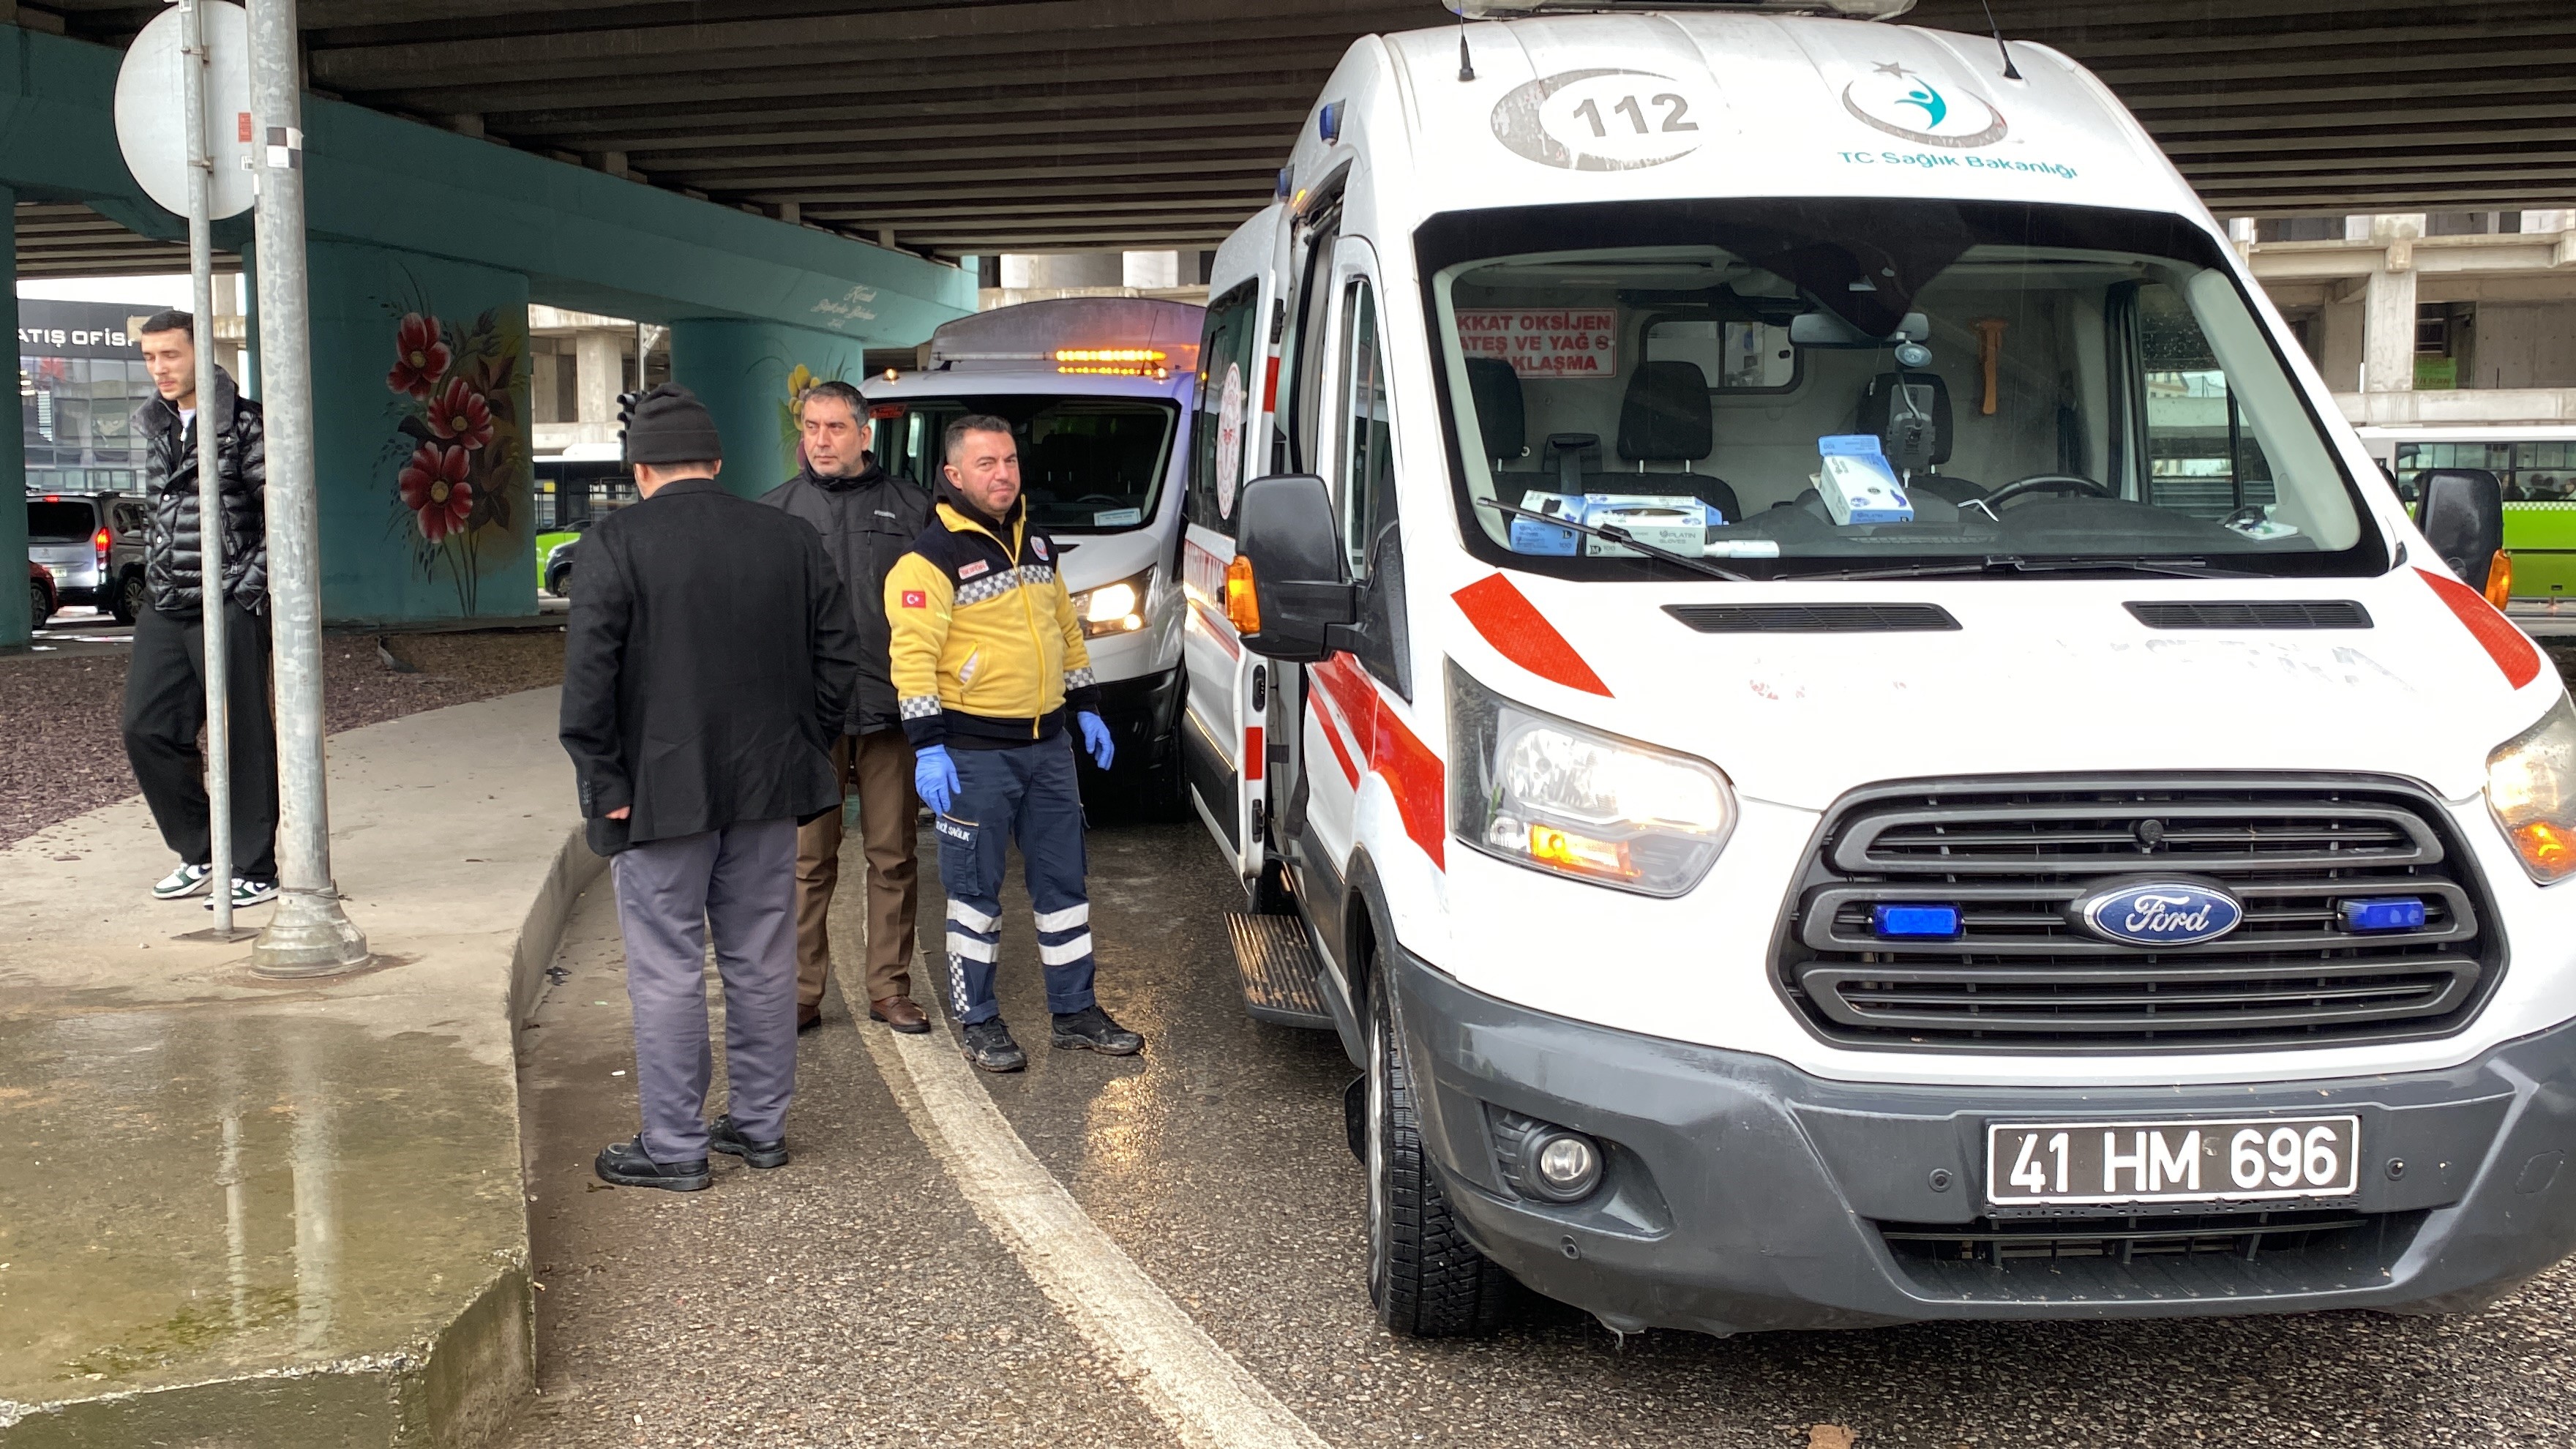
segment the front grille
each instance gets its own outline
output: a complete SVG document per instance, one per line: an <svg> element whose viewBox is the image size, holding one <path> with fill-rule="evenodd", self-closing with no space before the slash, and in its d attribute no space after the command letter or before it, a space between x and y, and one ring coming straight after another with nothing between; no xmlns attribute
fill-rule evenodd
<svg viewBox="0 0 2576 1449"><path fill-rule="evenodd" d="M2225 1045L2320 1045L2441 1034L2463 1026L2501 971L2501 943L2485 930L2482 888L2435 802L2398 783L2205 781L1975 782L1873 790L1845 801L1830 815L1805 872L1777 951L1783 989L1818 1033L1857 1046L1994 1051L2184 1050ZM2099 939L2075 922L2073 903L2123 879L2177 875L2221 883L2245 908L2237 929L2203 945L2146 947ZM1955 905L1961 930L1944 939L1885 939L1874 933L1871 908L1882 903ZM2427 917L2419 928L2361 935L2343 928L2341 901L2392 895L2419 898Z"/></svg>
<svg viewBox="0 0 2576 1449"><path fill-rule="evenodd" d="M1877 1224L1901 1273L1934 1296L1971 1301L2120 1301L2255 1297L2383 1286L2389 1270L2413 1239L2426 1214L2307 1210L1998 1221L1986 1218L1967 1225Z"/></svg>

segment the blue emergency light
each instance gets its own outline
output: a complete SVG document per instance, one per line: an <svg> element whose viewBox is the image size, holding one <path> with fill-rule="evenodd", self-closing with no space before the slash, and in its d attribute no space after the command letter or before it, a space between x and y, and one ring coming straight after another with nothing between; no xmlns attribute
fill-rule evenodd
<svg viewBox="0 0 2576 1449"><path fill-rule="evenodd" d="M2380 932L2422 929L2427 922L2427 909L2422 899L2414 897L2397 898L2365 898L2345 899L2339 903L2343 926L2354 932Z"/></svg>
<svg viewBox="0 0 2576 1449"><path fill-rule="evenodd" d="M1874 934L1883 938L1950 938L1961 934L1961 911L1955 904L1895 904L1881 903L1872 905L1871 922Z"/></svg>
<svg viewBox="0 0 2576 1449"><path fill-rule="evenodd" d="M1321 108L1318 117L1319 138L1327 144L1337 143L1341 133L1344 102L1337 100L1324 104Z"/></svg>

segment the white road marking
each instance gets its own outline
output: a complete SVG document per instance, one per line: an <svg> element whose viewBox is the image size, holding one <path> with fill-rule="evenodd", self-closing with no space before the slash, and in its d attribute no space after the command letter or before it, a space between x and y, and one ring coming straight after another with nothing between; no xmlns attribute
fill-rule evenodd
<svg viewBox="0 0 2576 1449"><path fill-rule="evenodd" d="M902 1035L862 1018L856 1028L911 1124L981 1219L1084 1337L1119 1366L1128 1385L1181 1442L1196 1449L1327 1449L1324 1442L1189 1316L1097 1225L1022 1141L977 1080L945 1022L934 1014L928 1035ZM866 1001L863 971L835 964L845 1002ZM916 956L915 980L940 968Z"/></svg>

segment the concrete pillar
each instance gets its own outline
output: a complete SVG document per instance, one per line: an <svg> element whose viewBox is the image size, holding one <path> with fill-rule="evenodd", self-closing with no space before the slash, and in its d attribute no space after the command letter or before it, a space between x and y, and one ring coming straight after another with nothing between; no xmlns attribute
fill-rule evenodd
<svg viewBox="0 0 2576 1449"><path fill-rule="evenodd" d="M1123 254L1122 285L1142 289L1167 289L1182 285L1179 272L1180 253L1173 251L1131 251Z"/></svg>
<svg viewBox="0 0 2576 1449"><path fill-rule="evenodd" d="M536 614L526 280L524 275L412 253L315 237L309 255L323 616L328 623L395 623L466 617L513 618ZM460 464L467 490L446 486L449 474L418 471L415 463ZM407 495L401 481L408 468L421 480Z"/></svg>
<svg viewBox="0 0 2576 1449"><path fill-rule="evenodd" d="M1065 288L1113 288L1128 285L1125 279L1124 253L1116 251L1070 253L1004 254L1000 286L1007 288L1044 289Z"/></svg>
<svg viewBox="0 0 2576 1449"><path fill-rule="evenodd" d="M2412 265L2413 244L2424 233L2421 214L2375 215L2371 220L2371 239L2385 248L2368 279L2365 301L2363 365L2365 392L2403 392L2413 390L2416 328L2416 275Z"/></svg>
<svg viewBox="0 0 2576 1449"><path fill-rule="evenodd" d="M560 393L559 370L563 358L550 351L532 352L530 370L532 394L532 422L553 424L572 420L558 417Z"/></svg>
<svg viewBox="0 0 2576 1449"><path fill-rule="evenodd" d="M23 428L16 417L0 434L0 561L9 567L8 585L0 594L0 650L23 650L32 640L27 585L20 579L27 550ZM16 195L13 188L0 187L0 314L7 335L15 339L17 326L14 207ZM16 355L13 342L10 393L16 411Z"/></svg>
<svg viewBox="0 0 2576 1449"><path fill-rule="evenodd" d="M616 417L616 396L624 387L622 349L617 335L606 331L588 330L576 333L577 422L613 422Z"/></svg>
<svg viewBox="0 0 2576 1449"><path fill-rule="evenodd" d="M673 380L693 390L715 417L725 457L721 481L743 497L759 497L794 475L800 465L792 403L796 389L818 379L858 380L866 374L862 339L774 323L732 319L679 319L670 326L670 357Z"/></svg>

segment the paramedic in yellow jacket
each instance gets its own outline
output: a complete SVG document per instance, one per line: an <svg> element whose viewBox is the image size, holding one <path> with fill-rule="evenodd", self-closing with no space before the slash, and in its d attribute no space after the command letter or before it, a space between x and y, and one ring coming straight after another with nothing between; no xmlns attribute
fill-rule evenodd
<svg viewBox="0 0 2576 1449"><path fill-rule="evenodd" d="M995 1073L1022 1070L1028 1061L1000 1016L993 989L999 945L999 894L1009 842L1021 846L1056 1047L1128 1055L1141 1050L1143 1038L1112 1020L1094 999L1082 814L1066 714L1071 710L1088 753L1105 770L1113 749L1075 612L1055 569L1055 544L1027 523L1014 433L1002 418L969 414L945 429L943 478L930 524L887 577L884 602L891 629L891 672L903 728L917 752L915 786L935 812L946 911L949 998L970 1063Z"/></svg>

